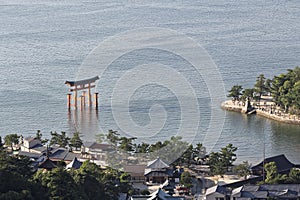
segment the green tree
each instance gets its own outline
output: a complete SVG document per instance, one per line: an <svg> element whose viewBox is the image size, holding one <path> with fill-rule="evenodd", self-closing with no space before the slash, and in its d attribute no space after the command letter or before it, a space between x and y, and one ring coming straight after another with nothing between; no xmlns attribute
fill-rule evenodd
<svg viewBox="0 0 300 200"><path fill-rule="evenodd" d="M244 162L238 165L233 169L236 174L238 174L239 177L244 177L245 180L249 174L250 176L251 172L251 165L247 162L249 161L244 161Z"/></svg>
<svg viewBox="0 0 300 200"><path fill-rule="evenodd" d="M120 144L119 147L120 149L126 152L130 152L134 151L134 147L133 142L136 138L132 137L133 138L122 137L120 138L119 139Z"/></svg>
<svg viewBox="0 0 300 200"><path fill-rule="evenodd" d="M200 158L204 158L206 155L207 154L206 149L203 145L202 143L197 143L195 148L194 149L194 154Z"/></svg>
<svg viewBox="0 0 300 200"><path fill-rule="evenodd" d="M42 134L40 130L37 130L37 132L35 138L40 140L42 144L46 144L49 140L48 139L44 139L42 138Z"/></svg>
<svg viewBox="0 0 300 200"><path fill-rule="evenodd" d="M149 152L154 152L158 151L164 147L165 145L160 141L156 142L155 144L151 144L149 148Z"/></svg>
<svg viewBox="0 0 300 200"><path fill-rule="evenodd" d="M10 146L11 148L12 149L13 149L13 145L16 144L18 144L19 140L19 136L16 134L8 134L10 135L6 135L4 139L5 143L6 146Z"/></svg>
<svg viewBox="0 0 300 200"><path fill-rule="evenodd" d="M221 149L221 159L225 166L228 172L229 165L230 166L232 166L233 162L237 159L235 152L237 151L237 147L234 147L233 144L228 144L227 146Z"/></svg>
<svg viewBox="0 0 300 200"><path fill-rule="evenodd" d="M105 134L101 133L100 134L96 134L95 137L96 137L96 141L99 143L103 143L103 142L107 141L107 138Z"/></svg>
<svg viewBox="0 0 300 200"><path fill-rule="evenodd" d="M292 169L290 170L292 171L290 171L286 182L288 183L295 184L300 184L300 169L294 168Z"/></svg>
<svg viewBox="0 0 300 200"><path fill-rule="evenodd" d="M241 93L243 89L241 85L234 85L228 92L230 93L226 96L229 97L231 97L233 101L238 101L240 100L240 96L243 94Z"/></svg>
<svg viewBox="0 0 300 200"><path fill-rule="evenodd" d="M252 89L246 88L248 89L244 89L242 92L241 100L244 102L246 102L248 99L248 101L252 101L254 98L254 89L250 88Z"/></svg>
<svg viewBox="0 0 300 200"><path fill-rule="evenodd" d="M29 181L33 173L33 172L29 166L30 162L27 157L18 157L10 155L4 150L0 150L0 199L39 199L33 194L32 185L30 181Z"/></svg>
<svg viewBox="0 0 300 200"><path fill-rule="evenodd" d="M187 142L183 141L181 136L172 136L170 140L168 140L163 143L163 147L153 154L152 155L153 157L157 157L158 156L162 159L167 163L173 163L179 156L184 154L189 148L189 144ZM190 152L190 149L189 152L188 151L187 156Z"/></svg>
<svg viewBox="0 0 300 200"><path fill-rule="evenodd" d="M193 146L191 143L190 146L189 144L183 153L177 160L175 164L176 165L185 165L189 166L191 163L192 160L193 162L194 152Z"/></svg>
<svg viewBox="0 0 300 200"><path fill-rule="evenodd" d="M271 82L271 89L270 89L273 100L276 104L276 105L281 107L286 112L294 114L300 114L300 81L300 68L296 67L295 69L289 69L287 73L285 74L281 74L277 76L274 77Z"/></svg>
<svg viewBox="0 0 300 200"><path fill-rule="evenodd" d="M142 144L138 144L136 148L136 152L139 153L149 153L150 149L150 144L149 144L142 142Z"/></svg>
<svg viewBox="0 0 300 200"><path fill-rule="evenodd" d="M107 137L107 138L110 143L116 147L117 147L119 140L120 140L118 132L113 130L109 130Z"/></svg>
<svg viewBox="0 0 300 200"><path fill-rule="evenodd" d="M66 136L66 132L63 132L62 130L61 134L59 134L55 131L56 132L51 132L51 136L50 145L56 144L60 146L60 147L67 148L65 147L69 146L69 144L70 138Z"/></svg>
<svg viewBox="0 0 300 200"><path fill-rule="evenodd" d="M260 99L262 95L266 92L267 88L265 84L266 80L266 79L263 74L260 74L257 78L254 87L255 92L258 94L259 98Z"/></svg>
<svg viewBox="0 0 300 200"><path fill-rule="evenodd" d="M268 184L277 184L284 183L286 179L286 175L282 175L278 174L277 169L275 162L269 162L264 165L264 168L266 172L266 176L265 183Z"/></svg>
<svg viewBox="0 0 300 200"><path fill-rule="evenodd" d="M235 152L237 149L237 147L235 147L231 144L229 144L226 146L227 147L221 148L220 152L211 152L209 155L209 162L210 170L211 174L216 175L223 175L227 172L229 167L232 166L233 162L236 160L236 156Z"/></svg>
<svg viewBox="0 0 300 200"><path fill-rule="evenodd" d="M95 164L88 161L85 161L82 165L78 171L77 169L73 176L75 180L75 181L80 187L82 191L87 197L87 198L91 200L102 199L107 199L104 188L104 185L102 181L100 181L102 176L101 173L102 173L99 167Z"/></svg>
<svg viewBox="0 0 300 200"><path fill-rule="evenodd" d="M272 88L272 80L270 79L266 79L265 84L265 92L269 94L271 94Z"/></svg>
<svg viewBox="0 0 300 200"><path fill-rule="evenodd" d="M225 174L226 172L226 168L225 164L222 159L221 153L217 152L212 152L209 154L208 163L210 167L210 173L213 175L221 175L221 176Z"/></svg>
<svg viewBox="0 0 300 200"><path fill-rule="evenodd" d="M181 174L180 179L180 184L184 185L186 187L191 188L193 186L192 183L192 178L191 174L187 171L185 171Z"/></svg>
<svg viewBox="0 0 300 200"><path fill-rule="evenodd" d="M78 148L80 149L83 143L79 135L79 132L75 132L73 135L73 136L70 140L70 146L75 148L76 151Z"/></svg>
<svg viewBox="0 0 300 200"><path fill-rule="evenodd" d="M55 200L74 199L84 199L84 195L80 192L80 188L78 186L75 182L73 178L67 171L62 168L56 168L52 170L45 172L38 172L34 178L39 180L43 186L47 188L47 193L51 200Z"/></svg>

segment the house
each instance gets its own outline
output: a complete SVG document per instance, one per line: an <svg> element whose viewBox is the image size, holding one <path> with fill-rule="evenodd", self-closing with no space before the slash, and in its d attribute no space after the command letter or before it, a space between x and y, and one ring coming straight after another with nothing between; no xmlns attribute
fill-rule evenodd
<svg viewBox="0 0 300 200"><path fill-rule="evenodd" d="M233 190L231 196L230 200L237 200L254 199L266 199L268 196L268 192L266 191L261 191L259 190L259 186L253 185L244 185L246 186L242 186Z"/></svg>
<svg viewBox="0 0 300 200"><path fill-rule="evenodd" d="M218 185L212 187L207 189L205 195L205 199L208 200L229 200L230 198L229 194L228 196L228 191L226 187Z"/></svg>
<svg viewBox="0 0 300 200"><path fill-rule="evenodd" d="M253 175L259 175L259 176L263 175L263 165L267 163L274 162L277 168L278 173L285 174L289 173L292 168L300 167L298 166L300 165L296 165L292 163L282 154L277 156L267 158L263 161L257 165L256 165L251 168Z"/></svg>
<svg viewBox="0 0 300 200"><path fill-rule="evenodd" d="M155 160L148 162L147 168L146 166L145 170L144 175L146 178L146 182L151 183L149 184L156 183L163 183L170 178L174 177L173 176L173 171L168 164L167 164L159 158L155 159Z"/></svg>
<svg viewBox="0 0 300 200"><path fill-rule="evenodd" d="M60 148L53 149L49 151L48 155L50 159L51 160L55 162L59 161L63 161L67 164L71 162L75 157L79 157L81 155L79 154L78 154L71 152L67 149L63 148L60 147Z"/></svg>
<svg viewBox="0 0 300 200"><path fill-rule="evenodd" d="M124 172L125 172L129 174L131 178L131 182L144 182L145 180L145 178L144 173L147 166L145 165L125 165L124 168Z"/></svg>
<svg viewBox="0 0 300 200"><path fill-rule="evenodd" d="M300 200L300 184L275 184L273 185L245 185L237 188L231 191L227 190L225 186L215 186L207 190L205 198L211 200L223 199L238 200L266 200L270 199L283 200Z"/></svg>
<svg viewBox="0 0 300 200"><path fill-rule="evenodd" d="M277 184L275 185L259 185L261 186L253 185L248 185L242 186L233 190L231 194L231 200L255 200L259 199L264 200L270 199L295 200L299 200L300 198L300 184Z"/></svg>
<svg viewBox="0 0 300 200"><path fill-rule="evenodd" d="M43 150L46 150L46 147L43 146L40 139L33 137L29 136L29 137L24 138L21 145L20 144L21 150L22 151L26 152L41 153L41 151L40 150L36 150L36 149L43 148Z"/></svg>
<svg viewBox="0 0 300 200"><path fill-rule="evenodd" d="M149 195L134 195L129 199L132 200L185 200L185 197L181 196L172 196L166 193L160 188L158 190Z"/></svg>
<svg viewBox="0 0 300 200"><path fill-rule="evenodd" d="M85 142L82 146L81 151L83 156L84 156L88 159L93 159L105 161L107 158L107 153L114 149L112 147L110 144L106 144L94 142Z"/></svg>

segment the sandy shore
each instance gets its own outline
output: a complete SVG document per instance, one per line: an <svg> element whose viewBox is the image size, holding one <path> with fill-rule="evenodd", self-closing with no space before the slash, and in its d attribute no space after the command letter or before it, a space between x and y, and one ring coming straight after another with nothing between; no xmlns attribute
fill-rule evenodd
<svg viewBox="0 0 300 200"><path fill-rule="evenodd" d="M274 104L271 100L266 98L261 100L260 105L259 107L256 102L251 102L251 104L256 111L256 114L263 117L281 122L291 124L295 124L300 125L300 116L283 113L282 111L273 109L270 107L274 106ZM245 106L240 102L234 102L230 100L227 100L221 104L221 107L226 110L231 111L239 112L243 113L243 109Z"/></svg>

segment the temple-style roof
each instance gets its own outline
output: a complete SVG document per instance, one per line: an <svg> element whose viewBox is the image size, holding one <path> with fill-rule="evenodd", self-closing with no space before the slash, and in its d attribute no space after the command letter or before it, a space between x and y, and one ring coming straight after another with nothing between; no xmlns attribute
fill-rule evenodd
<svg viewBox="0 0 300 200"><path fill-rule="evenodd" d="M54 163L55 162L52 162L48 157L47 159L40 164L39 164L38 168L42 168L45 169L50 170L57 167Z"/></svg>
<svg viewBox="0 0 300 200"><path fill-rule="evenodd" d="M258 171L262 171L263 167L263 165L267 163L274 162L277 168L277 170L279 173L283 173L287 172L294 167L295 167L295 164L291 163L285 156L286 155L281 154L276 156L267 158L263 161L257 165L251 168L253 172Z"/></svg>
<svg viewBox="0 0 300 200"><path fill-rule="evenodd" d="M227 189L223 186L217 185L212 187L211 187L206 190L206 195L209 195L213 193L219 193L225 195L227 193Z"/></svg>
<svg viewBox="0 0 300 200"><path fill-rule="evenodd" d="M99 80L99 77L97 76L94 77L89 79L87 79L76 81L67 81L64 83L70 86L83 85L93 83L97 80Z"/></svg>
<svg viewBox="0 0 300 200"><path fill-rule="evenodd" d="M66 167L66 169L71 169L69 168L78 169L81 167L82 163L83 162L77 161L79 160L75 157L72 161L72 162L69 163Z"/></svg>
<svg viewBox="0 0 300 200"><path fill-rule="evenodd" d="M152 161L148 162L147 168L154 169L158 169L169 168L171 167L159 158L158 158Z"/></svg>

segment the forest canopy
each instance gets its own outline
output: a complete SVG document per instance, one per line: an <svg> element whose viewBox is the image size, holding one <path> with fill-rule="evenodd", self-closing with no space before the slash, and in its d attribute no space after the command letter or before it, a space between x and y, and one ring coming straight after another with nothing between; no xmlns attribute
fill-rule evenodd
<svg viewBox="0 0 300 200"><path fill-rule="evenodd" d="M273 79L269 79L265 78L264 74L260 74L257 78L253 88L248 88L244 89L241 85L234 85L228 92L230 93L226 96L233 98L233 101L239 101L254 100L259 101L263 95L273 96L273 101L275 105L279 107L287 113L296 114L300 114L300 67L296 67L293 69L288 69L287 73L283 73L273 77Z"/></svg>

